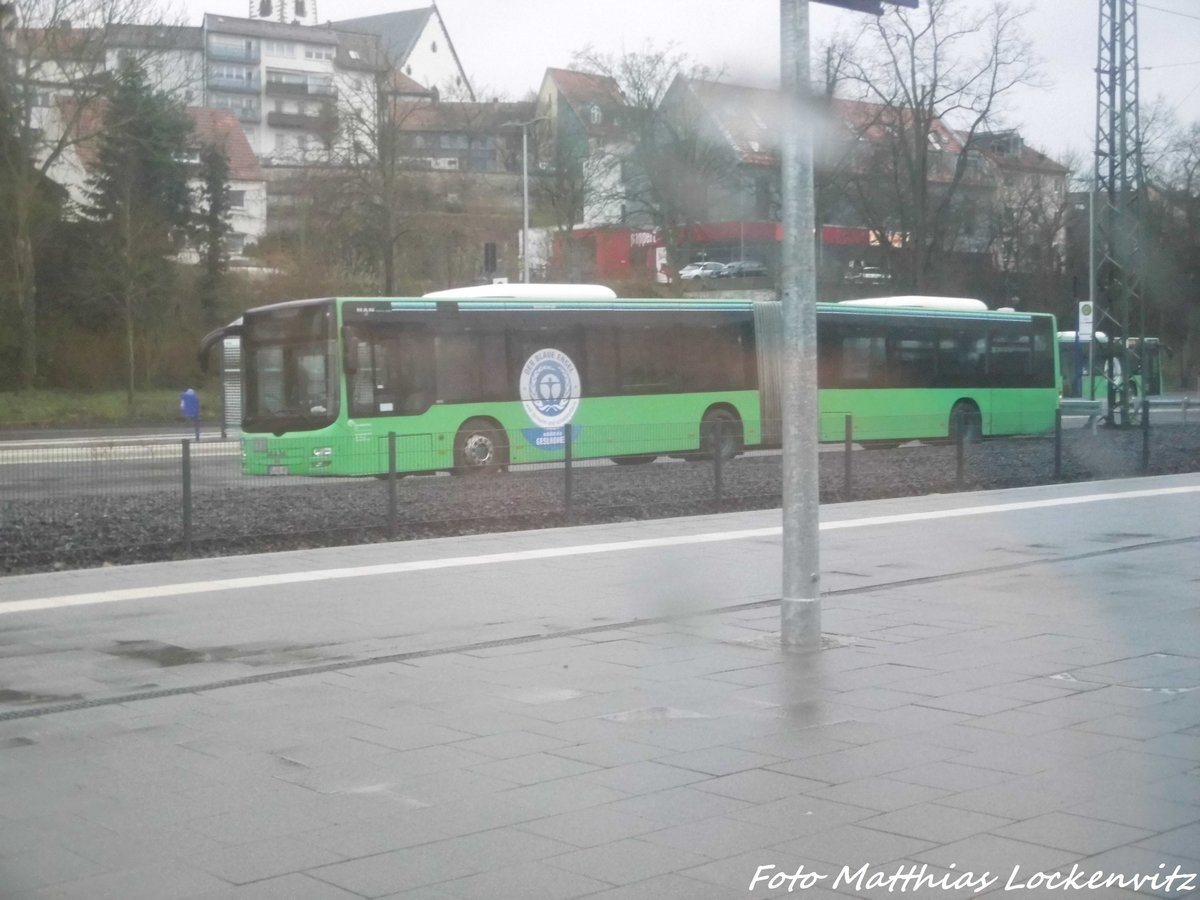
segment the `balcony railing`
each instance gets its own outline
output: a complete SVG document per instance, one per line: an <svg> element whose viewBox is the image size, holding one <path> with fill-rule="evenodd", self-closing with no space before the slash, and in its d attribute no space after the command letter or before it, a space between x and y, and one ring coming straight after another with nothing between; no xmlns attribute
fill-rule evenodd
<svg viewBox="0 0 1200 900"><path fill-rule="evenodd" d="M260 123L262 118L260 110L256 109L237 108L228 110L232 112L239 122L250 123Z"/></svg>
<svg viewBox="0 0 1200 900"><path fill-rule="evenodd" d="M215 45L209 45L207 55L210 60L234 62L257 63L261 61L261 54L257 47L250 49L238 47L226 47Z"/></svg>
<svg viewBox="0 0 1200 900"><path fill-rule="evenodd" d="M229 78L216 76L209 76L208 81L208 89L226 92L249 93L259 93L261 89L261 82L257 77L248 79Z"/></svg>
<svg viewBox="0 0 1200 900"><path fill-rule="evenodd" d="M321 131L329 120L325 117L321 116L271 111L267 115L267 125L271 127L300 129L315 132Z"/></svg>
<svg viewBox="0 0 1200 900"><path fill-rule="evenodd" d="M336 96L337 92L335 87L330 84L318 84L285 82L268 80L266 84L266 93L270 96L280 95L289 96L314 96L331 98Z"/></svg>

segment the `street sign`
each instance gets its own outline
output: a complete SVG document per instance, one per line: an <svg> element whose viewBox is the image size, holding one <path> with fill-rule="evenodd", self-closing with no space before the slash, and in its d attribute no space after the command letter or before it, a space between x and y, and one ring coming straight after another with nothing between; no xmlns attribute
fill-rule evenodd
<svg viewBox="0 0 1200 900"><path fill-rule="evenodd" d="M884 2L899 6L917 9L919 0L814 0L818 2L851 10L877 15L882 15Z"/></svg>
<svg viewBox="0 0 1200 900"><path fill-rule="evenodd" d="M1084 301L1078 304L1078 315L1077 332L1079 340L1084 341L1091 341L1093 334L1093 330L1094 308L1091 302Z"/></svg>

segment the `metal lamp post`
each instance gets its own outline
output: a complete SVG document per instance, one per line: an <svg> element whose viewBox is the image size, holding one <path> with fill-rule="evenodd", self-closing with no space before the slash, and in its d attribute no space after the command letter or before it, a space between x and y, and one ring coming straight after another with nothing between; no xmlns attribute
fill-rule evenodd
<svg viewBox="0 0 1200 900"><path fill-rule="evenodd" d="M539 116L525 122L506 122L500 127L519 127L522 131L522 172L523 206L522 250L522 283L529 283L529 190L528 167L528 128L539 122L548 120L546 116Z"/></svg>

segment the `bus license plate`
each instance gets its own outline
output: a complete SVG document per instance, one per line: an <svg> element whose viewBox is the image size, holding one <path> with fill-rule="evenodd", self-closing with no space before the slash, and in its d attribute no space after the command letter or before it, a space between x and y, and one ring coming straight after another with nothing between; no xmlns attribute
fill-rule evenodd
<svg viewBox="0 0 1200 900"><path fill-rule="evenodd" d="M267 474L271 476L285 476L289 474L289 469L287 465L268 465Z"/></svg>

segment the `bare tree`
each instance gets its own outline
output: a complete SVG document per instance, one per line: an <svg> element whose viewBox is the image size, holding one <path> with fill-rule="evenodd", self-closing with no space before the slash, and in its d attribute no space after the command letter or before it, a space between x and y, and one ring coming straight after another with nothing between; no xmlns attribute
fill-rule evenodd
<svg viewBox="0 0 1200 900"><path fill-rule="evenodd" d="M38 377L38 341L36 239L38 222L46 216L46 188L55 169L72 146L93 136L79 127L83 117L110 88L107 57L114 36L123 27L151 21L152 0L17 0L5 4L0 42L0 188L8 204L7 215L0 217L4 229L0 237L0 260L9 274L19 356L17 384L22 388L32 387ZM159 24L160 30L169 31L169 26Z"/></svg>
<svg viewBox="0 0 1200 900"><path fill-rule="evenodd" d="M624 210L624 220L657 227L671 266L677 269L688 261L692 225L705 220L713 207L713 195L730 183L737 165L727 144L706 129L698 105L687 96L687 82L717 80L719 73L693 62L671 44L662 49L647 43L642 50L615 57L586 48L573 56L573 65L584 71L607 76L615 80L625 101L623 129L625 140L597 150L591 165L620 175L612 180L610 204Z"/></svg>
<svg viewBox="0 0 1200 900"><path fill-rule="evenodd" d="M894 7L863 29L856 58L849 63L848 79L858 86L858 98L876 106L877 112L867 127L883 130L887 136L875 142L875 184L884 186L890 210L870 209L868 218L887 221L893 231L903 235L909 278L916 291L926 289L939 256L949 248L963 223L956 207L962 188L976 167L975 137L997 125L1007 98L1018 86L1040 84L1038 64L1021 24L1029 9L1008 0L992 0L982 12L961 0L927 0L917 11ZM864 184L857 192L860 202L869 193Z"/></svg>
<svg viewBox="0 0 1200 900"><path fill-rule="evenodd" d="M1200 374L1200 121L1166 132L1147 156L1151 161L1147 172L1150 185L1143 270L1146 274L1148 309L1147 332L1162 336L1176 353L1179 375L1186 390L1195 384Z"/></svg>

